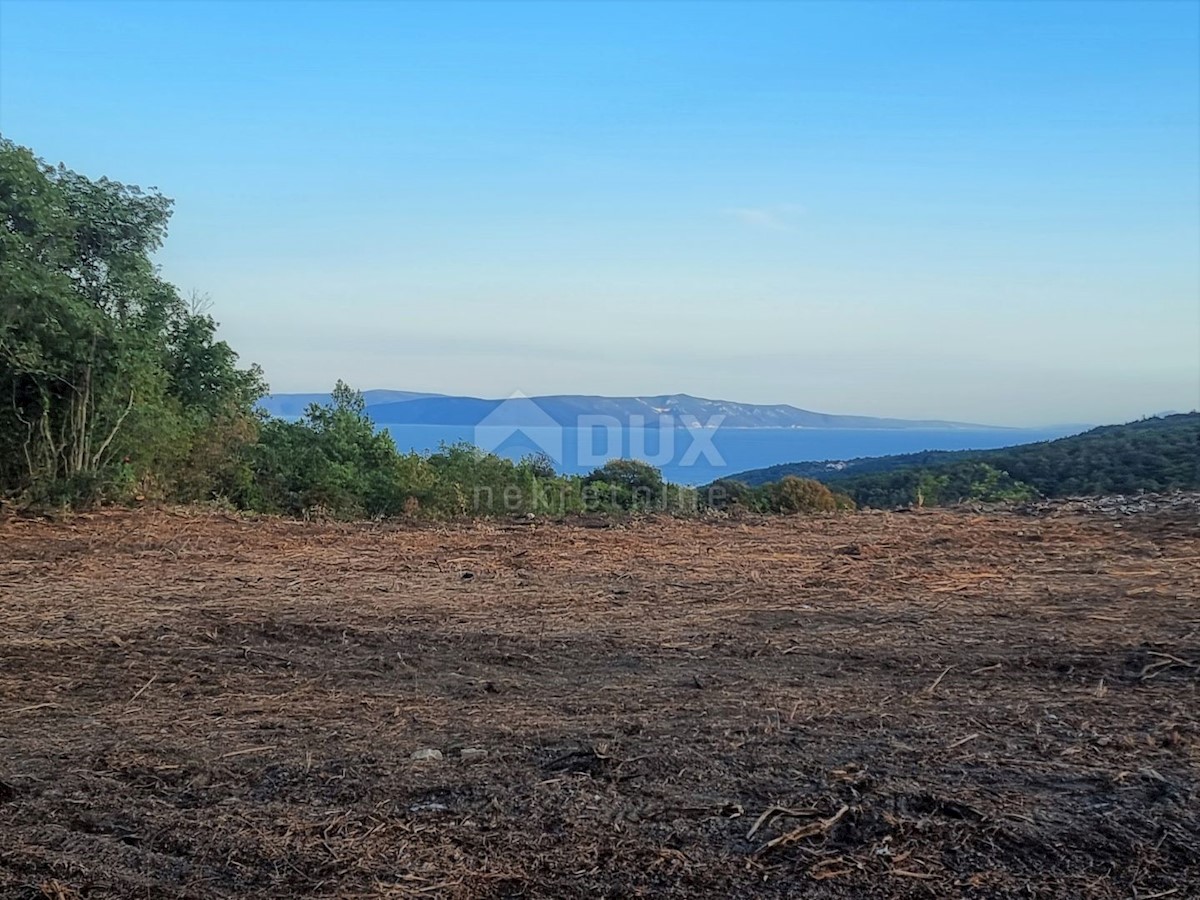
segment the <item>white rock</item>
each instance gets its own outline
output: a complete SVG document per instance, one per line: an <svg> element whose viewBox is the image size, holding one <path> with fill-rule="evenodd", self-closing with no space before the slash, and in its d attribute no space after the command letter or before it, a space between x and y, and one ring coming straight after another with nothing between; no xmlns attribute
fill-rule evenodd
<svg viewBox="0 0 1200 900"><path fill-rule="evenodd" d="M418 804L409 807L410 811L415 812L444 812L450 810L446 804L434 802Z"/></svg>

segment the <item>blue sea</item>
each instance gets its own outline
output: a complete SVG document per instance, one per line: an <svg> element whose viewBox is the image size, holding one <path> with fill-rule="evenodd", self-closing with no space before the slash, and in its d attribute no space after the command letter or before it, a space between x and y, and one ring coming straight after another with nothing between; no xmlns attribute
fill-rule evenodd
<svg viewBox="0 0 1200 900"><path fill-rule="evenodd" d="M870 429L720 428L716 429L603 428L583 429L526 428L493 445L492 436L471 426L386 425L401 451L434 452L443 443L471 442L514 460L541 450L552 458L560 472L583 474L615 457L638 458L658 466L670 482L697 486L725 476L782 463L816 460L838 460L936 450L989 449L1052 439L1079 432L1079 427L1028 429Z"/></svg>

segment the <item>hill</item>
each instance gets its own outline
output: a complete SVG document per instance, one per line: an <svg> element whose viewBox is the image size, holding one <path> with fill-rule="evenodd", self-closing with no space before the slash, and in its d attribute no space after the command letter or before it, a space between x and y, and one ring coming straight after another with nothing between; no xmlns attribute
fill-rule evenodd
<svg viewBox="0 0 1200 900"><path fill-rule="evenodd" d="M271 415L286 418L300 417L311 404L325 405L331 402L331 393L281 393L266 395L258 403L259 407ZM394 390L370 390L363 392L364 400L368 407L440 396L435 394Z"/></svg>
<svg viewBox="0 0 1200 900"><path fill-rule="evenodd" d="M1121 425L1102 426L1083 433L1055 440L986 451L935 451L884 457L800 462L744 472L731 478L752 486L763 485L789 475L822 481L851 496L860 505L882 506L921 502L955 502L965 499L992 499L995 492L1053 497L1200 488L1200 412L1145 419Z"/></svg>
<svg viewBox="0 0 1200 900"><path fill-rule="evenodd" d="M691 420L703 426L719 415L722 427L752 428L949 429L990 427L965 423L935 420L915 420L821 413L785 404L751 404L695 397L685 394L615 397L584 395L555 395L521 398L518 407L505 411L507 420L516 425L543 426L552 423L565 427L575 427L582 416L608 416L621 422L657 426L662 416L670 416L681 426ZM371 418L379 425L476 425L510 400L393 391L366 391L364 397ZM327 394L274 394L260 404L267 412L287 417L300 415L311 402L328 403Z"/></svg>

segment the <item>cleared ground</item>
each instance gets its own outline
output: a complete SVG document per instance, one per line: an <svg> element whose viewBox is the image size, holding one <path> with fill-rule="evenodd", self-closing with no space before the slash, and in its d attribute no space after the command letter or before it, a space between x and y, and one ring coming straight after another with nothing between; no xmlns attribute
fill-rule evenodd
<svg viewBox="0 0 1200 900"><path fill-rule="evenodd" d="M598 522L427 527L321 525L185 512L114 512L50 522L0 521L0 895L22 897L445 896L1200 897L1200 528L1187 508L1181 512L1110 517L1054 508L1034 515L931 512L700 523L659 520L609 528ZM424 749L441 750L440 762L409 758Z"/></svg>

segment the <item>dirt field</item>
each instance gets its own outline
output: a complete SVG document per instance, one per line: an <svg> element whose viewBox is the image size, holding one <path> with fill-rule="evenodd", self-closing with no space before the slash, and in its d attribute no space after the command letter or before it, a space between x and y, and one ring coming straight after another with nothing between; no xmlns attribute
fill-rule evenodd
<svg viewBox="0 0 1200 900"><path fill-rule="evenodd" d="M600 522L432 527L319 525L188 512L114 512L53 522L0 521L0 895L16 897L548 896L877 897L1200 897L1200 535L1194 512L1118 518L1043 509L1040 515L939 512L695 523L661 520L605 529ZM412 760L432 748L442 760Z"/></svg>

